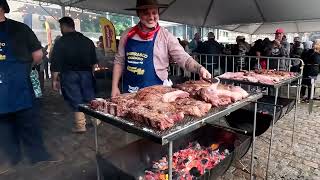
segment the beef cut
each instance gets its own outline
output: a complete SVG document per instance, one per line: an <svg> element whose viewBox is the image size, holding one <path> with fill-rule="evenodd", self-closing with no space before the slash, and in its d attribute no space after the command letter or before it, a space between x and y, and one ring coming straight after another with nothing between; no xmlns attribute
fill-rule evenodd
<svg viewBox="0 0 320 180"><path fill-rule="evenodd" d="M162 96L162 101L165 102L173 102L177 100L175 99L182 98L187 98L189 97L189 93L186 92L181 90L177 90L175 91L174 91L167 93Z"/></svg>
<svg viewBox="0 0 320 180"><path fill-rule="evenodd" d="M177 110L182 111L187 115L195 116L198 117L202 117L206 115L208 113L212 106L210 103L208 103L191 98L185 98L183 99L178 99L175 103Z"/></svg>
<svg viewBox="0 0 320 180"><path fill-rule="evenodd" d="M153 86L141 89L136 93L120 95L109 100L98 98L90 102L89 106L94 110L120 117L122 117L145 124L159 130L164 130L172 127L176 123L182 120L186 115L198 117L203 117L209 112L213 105L215 107L226 105L239 100L248 96L248 93L240 87L224 85L218 83L212 84L201 80L199 81L190 81L177 85L178 89L169 87L159 86Z"/></svg>

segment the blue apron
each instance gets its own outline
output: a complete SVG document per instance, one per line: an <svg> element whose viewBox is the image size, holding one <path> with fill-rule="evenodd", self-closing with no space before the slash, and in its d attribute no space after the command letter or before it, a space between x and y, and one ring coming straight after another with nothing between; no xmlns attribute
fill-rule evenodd
<svg viewBox="0 0 320 180"><path fill-rule="evenodd" d="M157 31L154 36L152 41L140 41L132 39L128 39L126 44L125 51L125 66L123 78L123 90L126 94L128 92L132 93L137 91L142 88L150 86L163 84L163 81L157 76L154 65L153 56L154 45L157 34Z"/></svg>
<svg viewBox="0 0 320 180"><path fill-rule="evenodd" d="M13 54L8 35L8 31L4 32L0 32L0 114L4 114L14 112L32 107L33 103L34 96L31 84L30 78L31 62L25 62L16 58Z"/></svg>

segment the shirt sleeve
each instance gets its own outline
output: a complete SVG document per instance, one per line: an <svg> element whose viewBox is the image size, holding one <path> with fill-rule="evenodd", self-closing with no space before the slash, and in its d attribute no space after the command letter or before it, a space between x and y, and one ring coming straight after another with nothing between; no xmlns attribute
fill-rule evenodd
<svg viewBox="0 0 320 180"><path fill-rule="evenodd" d="M127 35L129 31L130 30L128 30L124 32L121 37L119 42L118 51L115 56L114 64L118 64L124 66L125 62L125 47L127 39Z"/></svg>
<svg viewBox="0 0 320 180"><path fill-rule="evenodd" d="M31 53L36 51L40 49L42 49L41 43L40 42L32 30L27 26L25 26L26 32L27 44L28 48Z"/></svg>
<svg viewBox="0 0 320 180"><path fill-rule="evenodd" d="M90 54L91 60L91 65L98 64L98 61L96 53L96 49L94 43L91 41L90 40L91 44L90 46L91 50Z"/></svg>
<svg viewBox="0 0 320 180"><path fill-rule="evenodd" d="M59 43L60 41L60 40L58 41L54 44L50 58L51 66L51 71L56 72L61 72L62 61L63 57L62 51L62 47L61 43Z"/></svg>
<svg viewBox="0 0 320 180"><path fill-rule="evenodd" d="M186 63L189 58L191 58L191 57L183 48L180 44L179 42L171 33L167 32L168 34L168 51L171 58L181 67L185 69L186 69Z"/></svg>

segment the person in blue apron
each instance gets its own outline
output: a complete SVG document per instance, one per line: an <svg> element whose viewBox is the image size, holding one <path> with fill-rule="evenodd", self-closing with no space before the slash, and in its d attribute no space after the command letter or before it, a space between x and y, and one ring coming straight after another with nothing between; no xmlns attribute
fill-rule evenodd
<svg viewBox="0 0 320 180"><path fill-rule="evenodd" d="M134 27L124 32L120 40L117 54L116 54L114 62L112 85L112 91L111 96L113 97L117 96L121 93L119 85L121 76L123 80L122 87L122 93L131 93L136 92L140 89L149 86L166 84L168 81L168 76L169 58L176 62L179 66L188 71L198 73L202 79L211 79L211 74L206 69L190 56L179 43L176 37L175 37L165 29L159 26L159 9L169 7L165 4L159 4L157 0L137 0L136 7L127 9L125 10L135 10L140 20L140 22Z"/></svg>
<svg viewBox="0 0 320 180"><path fill-rule="evenodd" d="M23 24L6 18L4 13L9 13L10 10L6 0L0 0L0 85L0 94L1 98L0 103L0 143L1 155L5 155L9 160L11 165L14 165L20 162L22 158L22 151L24 151L33 164L42 161L47 161L50 157L44 146L40 127L38 123L39 119L39 111L30 77L32 63L38 63L41 61L42 55L41 45L32 31L29 27ZM4 164L4 158L0 156L0 164ZM0 174L5 171L0 168Z"/></svg>

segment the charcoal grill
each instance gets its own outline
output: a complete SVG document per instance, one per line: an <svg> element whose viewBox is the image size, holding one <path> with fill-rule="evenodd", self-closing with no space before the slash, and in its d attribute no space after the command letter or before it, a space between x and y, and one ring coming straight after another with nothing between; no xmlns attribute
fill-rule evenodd
<svg viewBox="0 0 320 180"><path fill-rule="evenodd" d="M104 179L109 180L116 180L120 179L137 180L141 177L143 177L146 169L150 169L153 161L157 161L167 154L168 145L162 146L145 139L141 139L111 153L106 157L98 159L99 161ZM226 172L234 161L239 159L242 154L246 152L243 151L250 148L251 142L251 137L249 136L237 134L218 128L208 125L203 127L185 136L185 137L174 140L173 152L186 148L190 142L198 141L203 147L208 147L212 144L220 144L220 150L228 149L230 153L228 156L215 167L200 177L196 178L198 180L204 180L215 179Z"/></svg>
<svg viewBox="0 0 320 180"><path fill-rule="evenodd" d="M265 96L258 100L257 115L257 119L258 119L256 127L256 136L259 136L268 130L271 125L273 118L273 100L276 98L272 96ZM230 114L226 119L229 125L234 128L242 129L246 130L248 134L252 135L253 130L253 126L254 108L252 103ZM278 98L276 110L275 123L285 115L289 113L294 107L294 99Z"/></svg>
<svg viewBox="0 0 320 180"><path fill-rule="evenodd" d="M177 138L183 137L194 131L227 115L253 102L255 102L262 97L262 93L252 93L249 97L225 107L213 108L204 118L187 117L168 130L162 131L156 130L132 120L126 119L121 118L95 111L91 109L86 105L80 105L79 110L91 116L122 129L127 132L135 134L142 137L150 140L161 145L167 145L169 161L169 180L173 179L172 178L172 165L173 143ZM253 174L253 166L254 148L255 136L253 136L252 150L251 159L251 178ZM97 132L97 128L95 124L95 135L96 153L99 154L98 145ZM97 172L98 176L98 180L99 180L100 176L100 169L98 165ZM254 117L254 126L255 128L256 117ZM255 110L257 109L255 106Z"/></svg>

